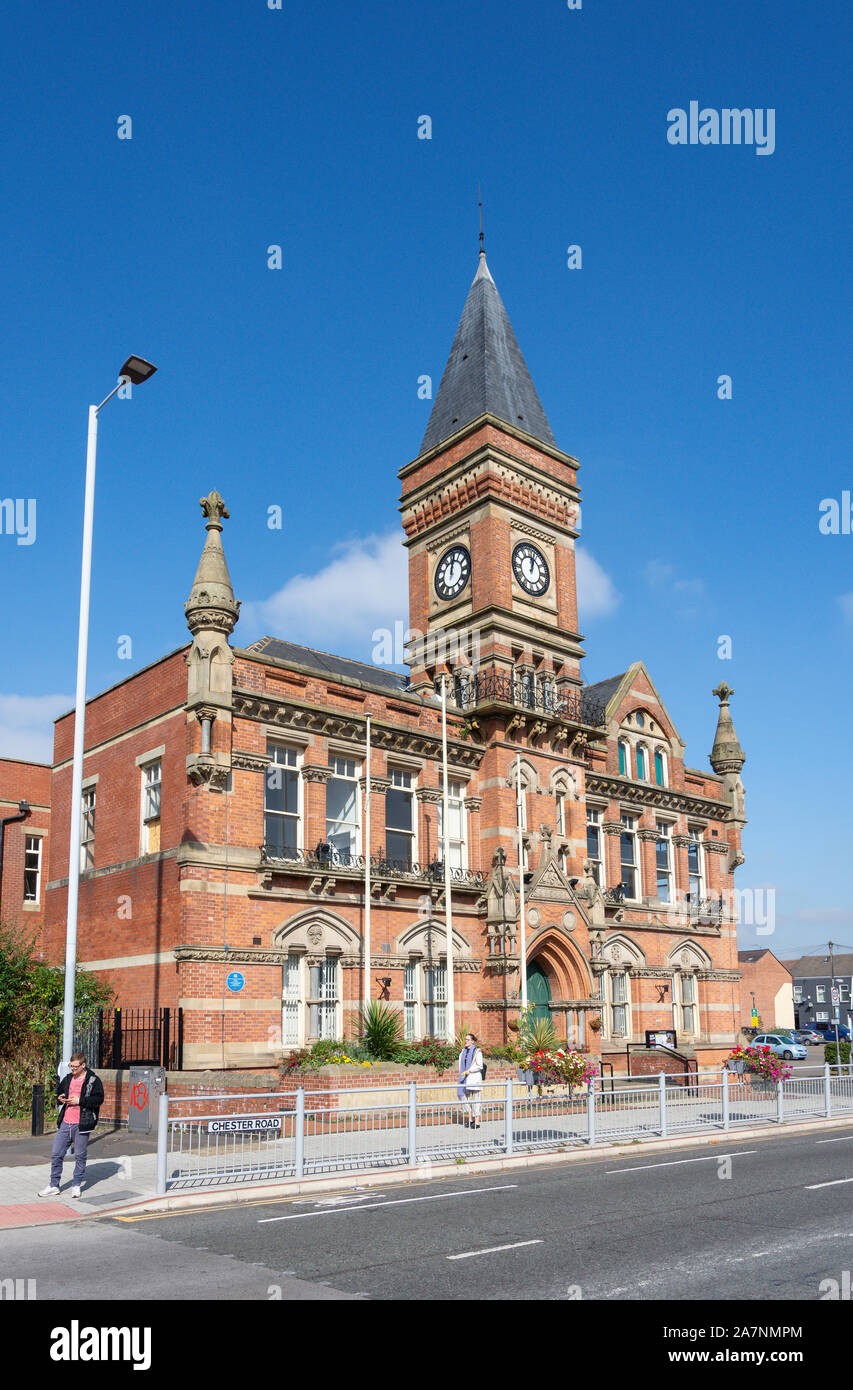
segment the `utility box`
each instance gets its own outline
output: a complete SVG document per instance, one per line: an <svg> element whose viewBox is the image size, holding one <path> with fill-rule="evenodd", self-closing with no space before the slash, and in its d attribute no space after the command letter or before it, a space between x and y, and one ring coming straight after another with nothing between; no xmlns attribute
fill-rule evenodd
<svg viewBox="0 0 853 1390"><path fill-rule="evenodd" d="M153 1128L156 1132L158 1120L159 1098L166 1091L165 1068L150 1066L139 1066L129 1068L128 1125L128 1133L149 1134Z"/></svg>

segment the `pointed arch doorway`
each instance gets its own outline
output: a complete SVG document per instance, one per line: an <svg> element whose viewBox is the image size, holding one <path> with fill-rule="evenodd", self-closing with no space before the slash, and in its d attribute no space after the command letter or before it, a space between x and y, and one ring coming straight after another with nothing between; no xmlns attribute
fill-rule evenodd
<svg viewBox="0 0 853 1390"><path fill-rule="evenodd" d="M527 966L527 988L529 1004L533 1006L533 1019L545 1019L552 1024L552 1015L550 1005L551 997L551 987L546 974L538 962L534 961Z"/></svg>

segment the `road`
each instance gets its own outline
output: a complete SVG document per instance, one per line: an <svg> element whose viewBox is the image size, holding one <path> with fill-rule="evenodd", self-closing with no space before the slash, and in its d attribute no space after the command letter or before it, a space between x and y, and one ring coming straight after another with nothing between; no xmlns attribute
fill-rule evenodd
<svg viewBox="0 0 853 1390"><path fill-rule="evenodd" d="M723 1300L819 1300L821 1281L853 1268L853 1124L843 1129L738 1141L736 1134L714 1146L662 1150L633 1159L594 1152L580 1161L480 1175L428 1182L349 1189L336 1195L276 1200L130 1220L110 1218L4 1232L1 1277L35 1278L41 1299L370 1299Z"/></svg>

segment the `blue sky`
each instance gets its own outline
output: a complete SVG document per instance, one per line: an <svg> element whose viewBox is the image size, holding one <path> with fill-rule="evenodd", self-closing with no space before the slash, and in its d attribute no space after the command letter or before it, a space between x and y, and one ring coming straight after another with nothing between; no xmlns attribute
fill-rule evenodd
<svg viewBox="0 0 853 1390"><path fill-rule="evenodd" d="M131 8L9 2L0 25L0 107L7 204L2 224L1 497L37 500L35 543L0 533L0 564L6 598L0 698L0 754L48 758L53 716L73 703L86 408L106 395L131 350L159 364L154 381L103 410L99 444L89 693L102 689L187 639L182 613L204 535L197 498L216 486L232 511L224 539L242 615L235 641L268 632L368 659L373 629L407 618L396 470L417 454L431 404L416 393L422 373L439 380L477 259L477 182L482 182L488 259L560 447L580 458L584 496L581 605L591 681L644 659L688 746L688 761L705 767L716 723L711 688L725 678L747 760L747 857L738 885L775 887L777 932L743 940L787 954L832 938L853 943L847 876L853 658L853 536L819 533L819 502L850 488L850 6L781 0L693 5L546 1L413 5L206 0ZM668 144L667 113L696 99L702 106L774 109L776 148ZM566 248L581 245L583 269L568 270ZM267 246L282 246L282 270L267 268ZM717 399L719 375L732 376L732 400ZM283 507L283 529L268 529L267 508ZM133 637L132 661L117 659L120 636ZM132 140L117 139L118 117L132 117ZM432 117L432 140L417 139L419 116ZM717 658L720 635L732 637L732 660Z"/></svg>

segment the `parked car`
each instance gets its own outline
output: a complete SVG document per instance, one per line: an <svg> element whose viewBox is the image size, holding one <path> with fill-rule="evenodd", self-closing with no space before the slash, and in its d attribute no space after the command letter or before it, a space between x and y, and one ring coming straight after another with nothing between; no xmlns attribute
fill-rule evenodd
<svg viewBox="0 0 853 1390"><path fill-rule="evenodd" d="M814 1029L820 1036L820 1042L835 1041L835 1024L831 1022L819 1022L812 1025ZM845 1025L839 1023L837 1031L840 1040L849 1041L851 1038L851 1030Z"/></svg>
<svg viewBox="0 0 853 1390"><path fill-rule="evenodd" d="M795 1040L805 1044L821 1044L825 1042L825 1036L810 1026L796 1030L794 1034Z"/></svg>
<svg viewBox="0 0 853 1390"><path fill-rule="evenodd" d="M755 1037L752 1042L752 1047L769 1047L773 1054L787 1061L796 1060L805 1060L808 1054L806 1047L796 1041L790 1036L783 1033L764 1033Z"/></svg>

